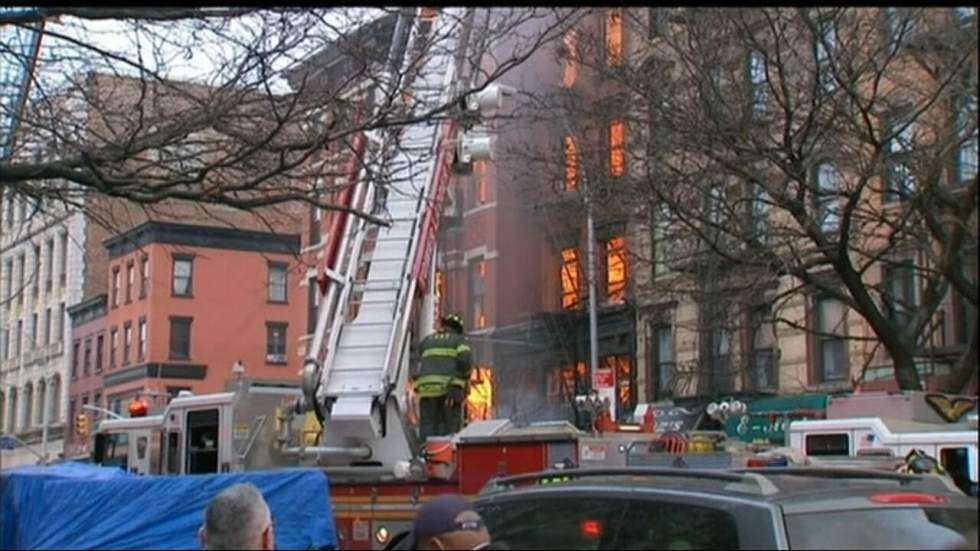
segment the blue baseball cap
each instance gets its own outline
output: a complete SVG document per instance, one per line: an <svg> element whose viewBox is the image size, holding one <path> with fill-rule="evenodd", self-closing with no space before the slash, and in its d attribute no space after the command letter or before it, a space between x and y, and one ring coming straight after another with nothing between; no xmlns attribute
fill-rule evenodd
<svg viewBox="0 0 980 551"><path fill-rule="evenodd" d="M409 538L409 549L416 549L419 541L444 534L461 530L478 530L484 526L483 521L478 518L460 521L458 518L462 513L470 511L476 514L475 510L470 502L461 495L451 494L453 495L444 495L420 507L413 522L413 528Z"/></svg>

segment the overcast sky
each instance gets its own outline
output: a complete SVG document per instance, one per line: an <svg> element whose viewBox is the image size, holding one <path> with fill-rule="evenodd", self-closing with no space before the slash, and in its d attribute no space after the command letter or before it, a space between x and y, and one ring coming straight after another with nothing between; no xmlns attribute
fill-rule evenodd
<svg viewBox="0 0 980 551"><path fill-rule="evenodd" d="M152 69L167 78L217 84L225 81L226 72L218 69L230 61L242 59L246 44L254 47L263 31L270 29L257 14L233 19L219 30L242 43L236 44L215 32L212 26L207 27L191 21L143 27L138 22L109 20L93 21L67 17L47 25L49 31L71 37ZM292 17L300 24L309 26L308 37L274 59L269 83L277 93L288 91L288 85L277 73L309 55L337 36L336 28L349 29L383 13L375 8L334 8L317 10L327 13L322 22L316 22L310 17L298 14ZM125 75L138 76L137 68L121 60L104 57L49 34L43 40L39 76L48 90L57 88L68 75L82 74L92 69L105 71L111 68ZM216 25L219 21L211 20L208 25Z"/></svg>

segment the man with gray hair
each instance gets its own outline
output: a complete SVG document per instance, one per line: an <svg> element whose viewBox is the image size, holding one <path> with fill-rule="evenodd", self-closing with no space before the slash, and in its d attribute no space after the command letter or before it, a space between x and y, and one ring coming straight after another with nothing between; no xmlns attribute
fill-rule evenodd
<svg viewBox="0 0 980 551"><path fill-rule="evenodd" d="M256 549L269 550L274 549L274 536L270 510L258 488L251 483L241 483L229 487L220 492L209 504L205 512L203 525L199 530L199 538L205 549Z"/></svg>

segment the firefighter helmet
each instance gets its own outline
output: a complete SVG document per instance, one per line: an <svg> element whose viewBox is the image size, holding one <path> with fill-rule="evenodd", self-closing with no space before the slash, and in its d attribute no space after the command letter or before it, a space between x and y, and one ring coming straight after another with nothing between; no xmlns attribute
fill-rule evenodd
<svg viewBox="0 0 980 551"><path fill-rule="evenodd" d="M941 464L934 458L930 456L920 449L914 449L906 455L905 461L904 470L910 473L917 474L927 474L932 473L945 474L945 470Z"/></svg>
<svg viewBox="0 0 980 551"><path fill-rule="evenodd" d="M464 329L464 325L462 317L457 314L453 313L442 316L441 320L443 325L448 326L455 329L459 333L463 333Z"/></svg>

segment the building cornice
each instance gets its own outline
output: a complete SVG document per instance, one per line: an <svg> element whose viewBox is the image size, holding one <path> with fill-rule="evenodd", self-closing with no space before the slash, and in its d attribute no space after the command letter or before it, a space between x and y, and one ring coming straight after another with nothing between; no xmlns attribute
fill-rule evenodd
<svg viewBox="0 0 980 551"><path fill-rule="evenodd" d="M70 307L66 309L71 318L73 327L77 326L97 318L104 317L107 313L107 294L103 293L90 298Z"/></svg>
<svg viewBox="0 0 980 551"><path fill-rule="evenodd" d="M103 242L111 258L118 258L153 243L266 253L272 253L296 255L300 253L301 241L299 234L281 234L240 229L150 221Z"/></svg>
<svg viewBox="0 0 980 551"><path fill-rule="evenodd" d="M104 387L107 389L130 382L146 378L163 379L185 379L204 380L206 376L207 366L202 364L151 363L147 363L126 369L103 374Z"/></svg>

